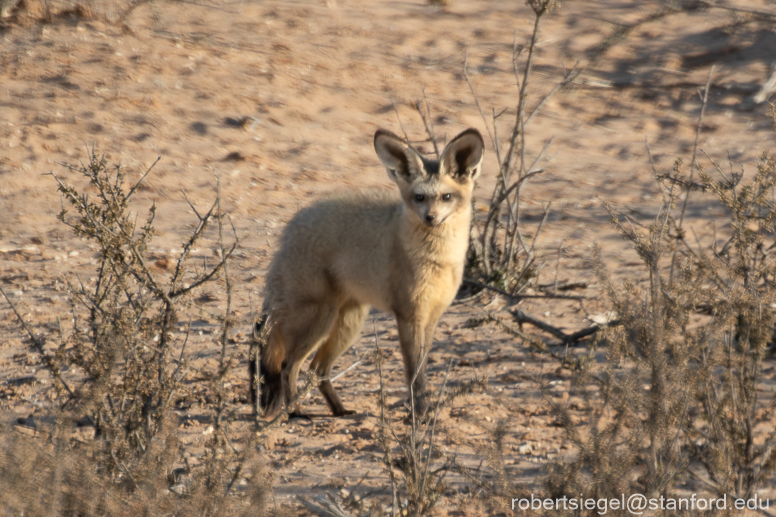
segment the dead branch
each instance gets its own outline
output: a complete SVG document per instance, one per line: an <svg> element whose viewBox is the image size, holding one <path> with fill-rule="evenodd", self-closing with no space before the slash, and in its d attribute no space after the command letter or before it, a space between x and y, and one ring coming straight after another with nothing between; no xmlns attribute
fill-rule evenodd
<svg viewBox="0 0 776 517"><path fill-rule="evenodd" d="M393 99L394 98L390 98L391 102L392 105L397 118L397 120L402 130L403 136L404 134L405 141L410 142L409 136L408 135L401 120L400 114L398 109Z"/></svg>
<svg viewBox="0 0 776 517"><path fill-rule="evenodd" d="M561 340L562 344L572 344L577 342L584 338L594 334L599 330L607 326L617 325L621 322L618 320L614 320L603 326L596 324L568 335L558 328L551 325L535 317L528 314L521 310L514 310L510 312L515 322L519 324L528 323L548 333Z"/></svg>
<svg viewBox="0 0 776 517"><path fill-rule="evenodd" d="M40 354L42 359L45 361L48 369L51 373L63 386L70 396L75 395L68 385L61 376L58 367L53 358L46 353L44 348L44 344L40 339L36 338L4 290L0 286L0 291L16 316L26 334L27 334L33 345Z"/></svg>
<svg viewBox="0 0 776 517"><path fill-rule="evenodd" d="M550 346L558 347L563 346L568 347L567 343L558 343L549 345L536 337L514 328L493 315L492 313L486 312L490 321L495 323L510 335L520 338L532 348L538 352L545 354L557 360L563 364L569 365L572 370L576 370L581 366L581 362L577 358L569 357L568 353L561 354L552 350Z"/></svg>
<svg viewBox="0 0 776 517"><path fill-rule="evenodd" d="M416 108L420 115L423 121L425 129L434 148L435 156L436 154L437 160L440 156L440 154L436 136L431 125L430 116L430 107L424 91L423 93L426 105L426 108L428 112L428 117L423 109L422 102L417 100L416 104Z"/></svg>
<svg viewBox="0 0 776 517"><path fill-rule="evenodd" d="M702 100L702 104L696 128L696 132L688 181L689 185L693 183L693 176L696 168L698 168L697 157L698 144L704 115L708 102L708 97L714 66L712 65L709 72ZM683 235L683 222L691 190L689 187L686 191L678 222L675 227L677 235ZM669 278L672 283L674 276L674 271L677 257L675 250L672 260ZM667 215L670 215L671 210L667 210Z"/></svg>
<svg viewBox="0 0 776 517"><path fill-rule="evenodd" d="M665 174L657 174L656 179L660 180L664 180L670 183L678 185L682 187L688 191L704 191L709 190L707 186L700 183L695 182L686 180L682 178L677 178L667 173Z"/></svg>
<svg viewBox="0 0 776 517"><path fill-rule="evenodd" d="M560 283L540 284L535 287L542 292L548 292L551 288L553 294L557 294L557 291L567 291L579 289L585 289L589 287L589 284L586 282L568 282L564 283ZM560 255L562 255L563 251L562 247L559 247Z"/></svg>
<svg viewBox="0 0 776 517"><path fill-rule="evenodd" d="M499 154L499 147L498 142L491 130L486 117L479 98L475 90L468 73L468 51L467 51L464 58L463 73L474 99L483 120L485 124L485 128L488 134L493 146L496 150ZM495 120L494 122L494 128L495 126Z"/></svg>
<svg viewBox="0 0 776 517"><path fill-rule="evenodd" d="M156 165L161 159L161 156L158 156L156 160L151 165L139 180L135 184L130 190L126 196L124 202L128 202L136 190L141 184Z"/></svg>
<svg viewBox="0 0 776 517"><path fill-rule="evenodd" d="M360 365L362 361L361 360L357 360L352 364L344 370L340 372L336 375L334 377L330 378L330 382L333 382L337 380L346 374L353 369ZM325 378L321 380L326 380Z"/></svg>

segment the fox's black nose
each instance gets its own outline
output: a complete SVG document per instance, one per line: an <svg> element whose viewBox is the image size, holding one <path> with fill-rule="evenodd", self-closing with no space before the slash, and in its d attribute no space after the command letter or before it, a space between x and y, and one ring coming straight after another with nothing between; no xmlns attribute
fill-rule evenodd
<svg viewBox="0 0 776 517"><path fill-rule="evenodd" d="M429 214L425 216L427 222L432 222L435 220L436 216L433 214Z"/></svg>

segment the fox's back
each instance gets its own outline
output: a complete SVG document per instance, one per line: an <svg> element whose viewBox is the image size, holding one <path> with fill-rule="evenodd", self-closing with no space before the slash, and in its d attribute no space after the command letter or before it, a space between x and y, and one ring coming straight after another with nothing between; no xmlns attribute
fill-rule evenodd
<svg viewBox="0 0 776 517"><path fill-rule="evenodd" d="M396 237L403 212L403 204L396 194L379 191L366 191L358 194L341 195L321 200L297 213L288 224L281 239L280 247L271 266L267 294L274 304L307 298L312 301L335 296L354 298L359 302L387 310L384 293L390 274L387 263L396 252Z"/></svg>

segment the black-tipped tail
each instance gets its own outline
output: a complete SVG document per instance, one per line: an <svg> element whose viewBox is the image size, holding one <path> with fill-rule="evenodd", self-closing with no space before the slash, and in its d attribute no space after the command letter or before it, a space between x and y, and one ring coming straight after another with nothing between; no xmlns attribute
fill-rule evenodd
<svg viewBox="0 0 776 517"><path fill-rule="evenodd" d="M281 393L281 378L282 364L280 369L274 367L268 359L267 348L268 337L266 328L267 316L265 315L255 322L253 330L253 340L249 362L249 370L251 402L255 413L261 414L274 405Z"/></svg>

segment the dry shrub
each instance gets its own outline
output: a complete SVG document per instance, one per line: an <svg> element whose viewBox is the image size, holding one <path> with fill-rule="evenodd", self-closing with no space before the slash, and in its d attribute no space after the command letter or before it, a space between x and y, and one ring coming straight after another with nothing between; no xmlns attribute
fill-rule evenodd
<svg viewBox="0 0 776 517"><path fill-rule="evenodd" d="M428 514L436 504L444 491L444 477L448 464L432 470L432 453L435 446L434 441L437 417L441 408L442 396L445 391L447 378L441 388L435 405L430 405L426 415L416 415L415 394L410 383L409 426L405 432L397 431L386 406L385 395L382 372L382 351L376 347L375 358L380 378L380 425L378 429L378 442L383 452L383 461L390 478L392 495L391 516L406 515L416 516ZM395 471L397 467L403 482L399 484ZM393 450L398 446L398 451Z"/></svg>
<svg viewBox="0 0 776 517"><path fill-rule="evenodd" d="M121 474L133 480L139 474L131 471L135 461L146 456L154 441L165 437L174 402L183 392L183 382L190 369L183 355L187 335L177 331L179 303L183 297L213 278L225 265L226 256L212 269L193 279L185 278L185 260L211 220L216 204L203 218L187 242L172 274L167 278L152 271L147 257L148 245L154 233L155 204L151 207L142 226L137 223L138 217L130 209L130 201L145 177L132 187L125 185L125 174L119 165L109 169L106 163L92 151L88 165L67 168L86 177L97 194L94 200L57 180L63 197L63 208L58 218L78 235L96 243L100 258L96 280L92 286L81 283L71 287L74 325L70 333L63 332L54 356L57 362L65 367L75 366L83 372L83 382L75 391L70 390L69 409L81 415L88 415L95 427L96 435L105 446L102 460L109 474ZM171 471L173 457L156 466ZM65 202L77 213L69 216Z"/></svg>
<svg viewBox="0 0 776 517"><path fill-rule="evenodd" d="M771 251L774 245L776 161L764 154L752 179L745 183L740 174L718 170L721 180L715 180L698 166L699 184L683 174L680 160L669 174L659 175L665 200L653 222L645 230L613 220L629 243L633 245L649 271L649 282L643 289L626 281L620 290L608 278L599 258L598 272L621 323L604 331L603 341L608 353L603 368L584 371L576 377L577 386L596 385L596 395L586 398L591 415L588 426L580 427L560 404L555 406L575 454L552 465L546 484L550 497L618 498L639 492L648 497L680 498L695 492L712 497L727 497L729 511L735 498L750 499L760 489L772 486L776 472L776 434L773 430L775 394L762 389L763 369L773 347L776 295L776 266ZM678 191L702 190L713 193L730 217L722 236L705 245L688 243L678 202Z"/></svg>
<svg viewBox="0 0 776 517"><path fill-rule="evenodd" d="M606 354L602 365L593 360L573 361L572 395L583 398L588 420L581 420L570 412L567 402L551 402L573 453L550 464L544 485L546 498L616 499L638 493L651 497L679 497L694 492L728 499L728 511L736 498L748 499L773 484L776 473L776 394L763 388L763 368L772 355L776 317L776 264L774 260L776 208L776 161L764 154L752 179L747 182L731 168L726 174L710 159L721 179L715 180L697 164L697 136L688 176L679 159L671 172L656 174L664 199L652 224L622 223L612 210L613 221L645 265L650 277L645 285L629 281L617 286L610 280L599 256L591 262L606 289L616 321L598 328L587 359ZM525 103L537 30L552 2L528 2L536 14L532 39L524 48L515 45L514 62L520 93L511 135L504 153L498 143L495 109L489 132L501 167L485 223L475 225L480 234L472 238L468 276L517 299L541 265L534 260L536 238L530 243L521 234L519 204L523 183L542 170L539 165L550 140L532 165L525 160L527 126L544 101L529 112ZM508 427L498 424L493 431L488 454L489 478L480 477L473 483L490 513L511 512L510 498L527 496L525 487L514 484L505 468L502 441ZM683 218L689 197L696 191L710 192L729 215L720 231L724 238L690 244ZM589 52L591 63L638 26L692 8L688 5L664 7L631 25L624 25ZM566 85L583 69L575 66L549 95ZM566 362L569 356L550 353L542 342L535 349ZM506 328L533 346L531 336ZM699 130L708 98L708 84L698 124ZM628 515L627 511L608 508L607 515ZM518 58L527 53L523 68L518 67ZM557 516L561 510L536 511ZM770 111L776 128L776 108ZM581 514L601 514L598 508ZM677 515L670 509L662 515Z"/></svg>
<svg viewBox="0 0 776 517"><path fill-rule="evenodd" d="M471 279L489 284L512 295L516 295L523 291L538 274L541 265L536 263L536 245L549 212L549 204L544 209L544 216L530 241L521 227L522 217L521 194L529 179L544 172L542 164L546 153L554 141L554 137L547 141L532 161L528 159L527 127L549 99L576 79L583 69L576 65L566 73L557 85L533 106L529 106L529 94L532 83L532 74L539 33L542 20L556 5L556 0L530 0L528 4L534 12L534 25L532 35L527 45L518 46L516 40L513 49L513 65L518 91L516 97L515 118L509 130L506 142L500 142L498 121L508 110L503 108L498 114L494 108L490 120L485 114L468 72L468 63L464 62L464 75L479 109L498 162L497 180L489 202L488 213L484 221L475 221L474 228L479 235L472 236L467 265L466 275ZM522 54L526 56L521 66Z"/></svg>
<svg viewBox="0 0 776 517"><path fill-rule="evenodd" d="M437 425L440 412L458 398L484 388L485 381L475 379L452 386L448 386L449 367L442 385L434 395L430 392L426 394L432 401L425 414L416 414L415 395L411 387L408 404L397 411L403 416L397 419L386 403L386 391L383 383L382 366L383 355L380 348L376 347L375 358L380 380L379 402L380 410L376 439L382 454L382 461L388 475L391 494L390 500L370 495L359 497L354 490L340 504L331 496L327 499L319 497L314 502L302 499L303 504L315 514L325 516L343 516L348 514L362 516L408 516L413 517L432 514L445 493L445 476L450 469L458 467L455 457L448 456L436 445L441 431ZM343 510L343 506L351 511Z"/></svg>
<svg viewBox="0 0 776 517"><path fill-rule="evenodd" d="M253 435L238 452L227 437L236 412L224 388L224 379L235 361L233 348L227 346L230 330L235 322L231 310L231 285L228 275L228 262L237 244L236 233L230 245L226 245L220 195L204 215L191 206L199 221L168 273L151 268L148 248L154 232L155 205L142 220L131 208L131 200L150 170L135 185L126 185L126 174L119 165L111 167L92 150L87 164L66 167L89 181L88 195L56 179L64 202L58 218L80 237L93 243L99 255L96 276L87 283L77 277L69 284L72 324L60 324L59 334L35 335L25 326L33 346L53 376L58 395L53 410L43 418L55 422L51 428L37 425L35 437L20 437L7 430L0 434L3 461L18 467L0 469L4 489L0 504L26 515L93 515L160 514L234 515L266 509L271 487L256 455ZM185 352L189 334L178 321L188 308L185 299L202 286L223 276L226 286L226 309L221 317L220 359L213 372L193 368ZM194 369L207 382L210 395L203 401L212 416L212 431L201 466L193 470L187 466L177 432L178 418L174 404L191 398L186 383ZM190 252L212 224L217 225L220 261L200 269L189 270ZM238 480L252 473L246 496L256 505L252 509L231 492ZM93 431L93 438L71 436L76 419Z"/></svg>
<svg viewBox="0 0 776 517"><path fill-rule="evenodd" d="M776 469L776 433L773 429L773 423L776 395L762 389L764 363L773 353L776 292L776 264L772 255L776 211L773 202L776 183L776 160L764 153L751 182L743 183L741 175L732 173L717 182L701 170L700 175L703 184L716 195L731 217L731 235L721 247L714 246L709 254L698 255L699 268L709 276L708 284L716 295L708 309L712 314L712 321L723 331L719 339L709 339L698 356L701 411L706 424L698 427L691 436L695 455L705 468L710 489L720 494L726 493L749 499L757 489L772 483Z"/></svg>

